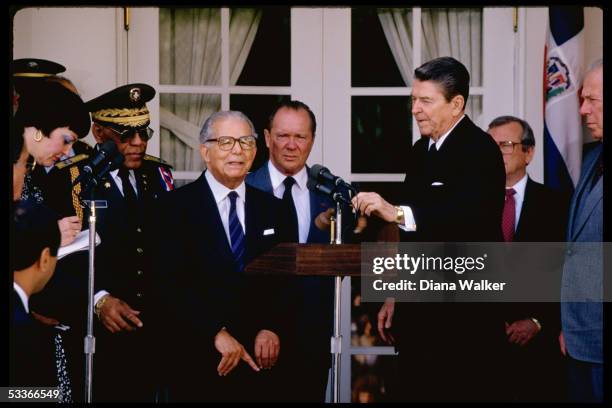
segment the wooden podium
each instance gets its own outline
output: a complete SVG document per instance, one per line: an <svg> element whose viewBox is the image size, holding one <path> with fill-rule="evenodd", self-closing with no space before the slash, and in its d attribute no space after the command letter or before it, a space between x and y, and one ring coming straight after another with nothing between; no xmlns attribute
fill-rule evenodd
<svg viewBox="0 0 612 408"><path fill-rule="evenodd" d="M342 276L359 276L361 272L361 251L360 244L308 244L282 243L263 254L246 266L245 271L249 274L311 276L327 276L335 278L334 314L334 331L331 341L330 351L333 355L332 368L332 401L335 403L339 402L339 383L341 345L342 339L340 333L340 297Z"/></svg>
<svg viewBox="0 0 612 408"><path fill-rule="evenodd" d="M337 245L323 244L309 244L281 243L252 261L245 269L247 273L267 275L290 275L313 276L359 276L361 272L361 255L360 244L341 244Z"/></svg>

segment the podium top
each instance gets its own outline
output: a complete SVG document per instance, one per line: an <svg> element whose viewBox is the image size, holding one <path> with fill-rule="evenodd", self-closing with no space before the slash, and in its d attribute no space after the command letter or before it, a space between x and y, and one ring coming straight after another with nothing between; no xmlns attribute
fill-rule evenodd
<svg viewBox="0 0 612 408"><path fill-rule="evenodd" d="M337 245L323 244L309 244L281 243L252 261L244 270L249 274L317 276L359 276L361 272L361 251L360 244L341 244Z"/></svg>

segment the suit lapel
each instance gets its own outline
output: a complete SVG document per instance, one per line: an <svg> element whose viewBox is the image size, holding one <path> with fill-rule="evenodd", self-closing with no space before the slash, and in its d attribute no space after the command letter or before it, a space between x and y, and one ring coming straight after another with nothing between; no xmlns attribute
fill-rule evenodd
<svg viewBox="0 0 612 408"><path fill-rule="evenodd" d="M603 198L603 177L601 177L590 192L584 191L584 198L583 196L584 203L580 211L576 215L575 224L572 232L574 237L580 232L588 220L595 207ZM587 189L592 177L588 177L588 183L583 187Z"/></svg>
<svg viewBox="0 0 612 408"><path fill-rule="evenodd" d="M568 230L568 237L572 240L576 235L586 221L595 204L602 198L603 180L603 176L589 193L588 189L594 172L598 157L601 152L602 147L600 146L593 151L588 162L584 162L583 170L584 174L581 175L580 179L575 191L570 210L570 214ZM585 205L579 205L583 201Z"/></svg>
<svg viewBox="0 0 612 408"><path fill-rule="evenodd" d="M193 211L192 215L195 225L201 225L200 231L207 231L212 242L217 254L233 260L233 255L231 251L231 246L228 240L221 218L220 212L211 189L203 173L197 181L198 188L191 207Z"/></svg>
<svg viewBox="0 0 612 408"><path fill-rule="evenodd" d="M261 218L258 217L257 210L258 206L256 202L256 197L249 186L247 186L245 194L245 204L246 244L246 261L247 263L252 259L257 247L257 240L263 235L262 227L260 223Z"/></svg>
<svg viewBox="0 0 612 408"><path fill-rule="evenodd" d="M108 200L108 207L110 211L122 211L126 210L126 206L124 198L116 182L114 177L109 174L107 176L107 180L98 186L97 188L104 191L104 199Z"/></svg>
<svg viewBox="0 0 612 408"><path fill-rule="evenodd" d="M537 193L534 188L533 181L529 178L528 178L523 199L523 202L521 210L515 235L515 239L519 240L524 229L524 225L528 225L530 224L529 220L532 214L532 206L537 200L537 198L532 196Z"/></svg>
<svg viewBox="0 0 612 408"><path fill-rule="evenodd" d="M267 161L265 164L260 167L257 171L253 173L251 177L247 178L247 182L254 187L265 192L273 195L273 189L269 172L268 163Z"/></svg>

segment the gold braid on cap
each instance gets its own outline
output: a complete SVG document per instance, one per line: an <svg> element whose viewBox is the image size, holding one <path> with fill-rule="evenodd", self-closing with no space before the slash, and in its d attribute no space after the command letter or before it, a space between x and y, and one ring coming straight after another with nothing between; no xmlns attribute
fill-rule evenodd
<svg viewBox="0 0 612 408"><path fill-rule="evenodd" d="M53 76L53 74L43 73L14 73L13 76L16 77L31 77L35 78L44 77L49 77Z"/></svg>
<svg viewBox="0 0 612 408"><path fill-rule="evenodd" d="M138 108L108 109L103 109L92 113L92 119L121 125L131 127L139 127L147 124L150 120L149 112L146 106Z"/></svg>

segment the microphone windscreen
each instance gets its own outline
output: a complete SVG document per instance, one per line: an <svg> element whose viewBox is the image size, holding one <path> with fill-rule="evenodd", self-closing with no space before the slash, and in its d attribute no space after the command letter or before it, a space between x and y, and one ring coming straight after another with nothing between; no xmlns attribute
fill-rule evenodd
<svg viewBox="0 0 612 408"><path fill-rule="evenodd" d="M309 168L309 176L314 179L318 179L322 170L324 169L324 167L318 164L316 164Z"/></svg>

